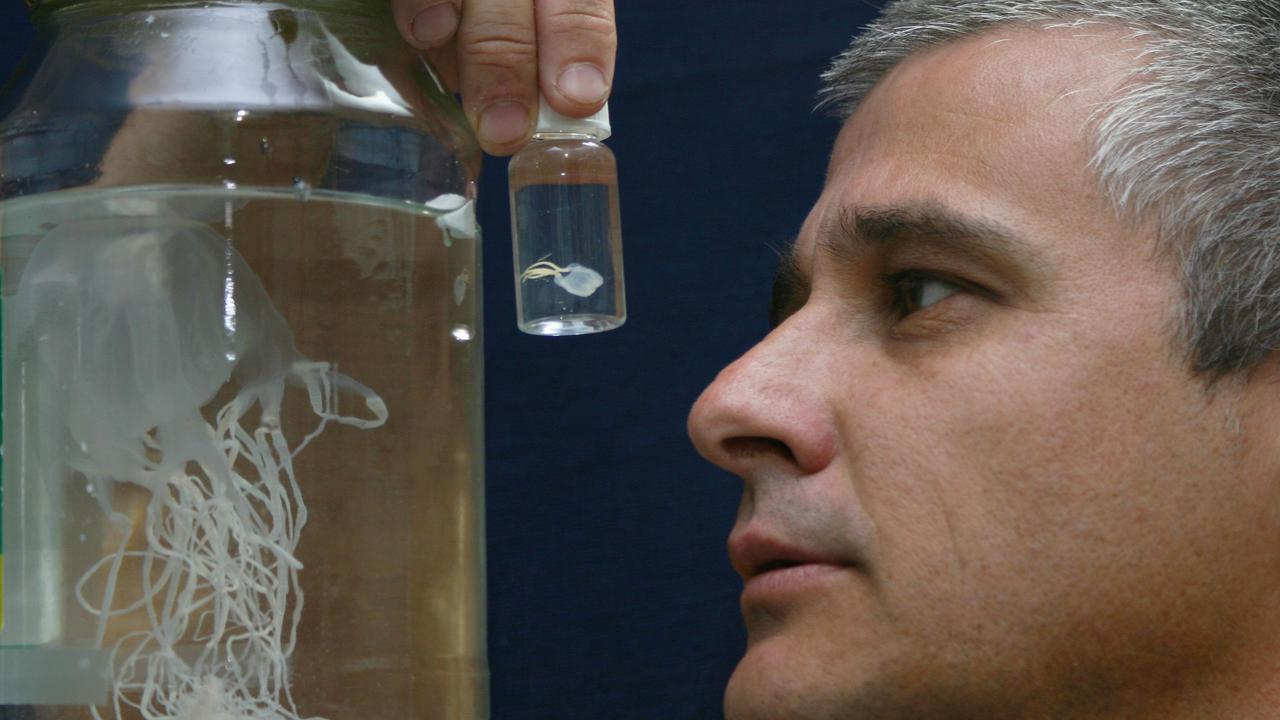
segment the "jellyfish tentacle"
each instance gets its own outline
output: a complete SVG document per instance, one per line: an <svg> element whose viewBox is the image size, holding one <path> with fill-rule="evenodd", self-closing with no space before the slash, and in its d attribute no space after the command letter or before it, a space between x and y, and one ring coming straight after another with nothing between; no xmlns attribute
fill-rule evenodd
<svg viewBox="0 0 1280 720"><path fill-rule="evenodd" d="M539 261L527 267L520 277L522 281L533 279L539 279L549 277L558 278L569 270L547 261Z"/></svg>
<svg viewBox="0 0 1280 720"><path fill-rule="evenodd" d="M367 409L373 413L373 418L369 419L335 414L333 420L341 424L353 426L360 429L370 429L379 427L385 424L389 416L388 410L384 400L370 388L346 375L334 372L333 377L333 383L338 389L345 390L363 398Z"/></svg>
<svg viewBox="0 0 1280 720"><path fill-rule="evenodd" d="M112 518L114 524L120 524L117 520L122 519L128 528L112 556L103 594L101 610L98 614L98 621L95 639L95 647L102 647L105 639L106 632L116 588L116 584L127 549L128 543L133 533L132 525L126 516L116 513Z"/></svg>

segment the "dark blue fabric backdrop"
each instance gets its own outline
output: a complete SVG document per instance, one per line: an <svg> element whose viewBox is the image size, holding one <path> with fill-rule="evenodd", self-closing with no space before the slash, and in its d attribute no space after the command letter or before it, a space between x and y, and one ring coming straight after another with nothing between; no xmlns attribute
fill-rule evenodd
<svg viewBox="0 0 1280 720"><path fill-rule="evenodd" d="M548 340L516 331L504 160L487 158L481 189L481 216L486 246L487 435L489 624L494 720L699 720L719 718L722 688L745 644L737 607L740 582L729 567L724 548L739 494L739 481L701 461L686 440L684 422L689 406L717 371L763 336L776 247L790 241L819 190L837 122L812 113L819 71L880 5L862 0L806 0L802 2L617 0L621 45L611 110L615 135L610 142L619 160L629 319L623 329L598 336ZM11 72L32 37L21 1L0 3L0 75Z"/></svg>

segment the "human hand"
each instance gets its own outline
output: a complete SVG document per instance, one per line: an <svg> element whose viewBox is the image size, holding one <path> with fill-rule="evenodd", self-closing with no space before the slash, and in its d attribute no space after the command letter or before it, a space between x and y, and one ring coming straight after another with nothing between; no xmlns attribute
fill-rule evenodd
<svg viewBox="0 0 1280 720"><path fill-rule="evenodd" d="M479 136L482 149L494 155L510 155L523 146L533 129L541 91L553 109L566 116L583 117L598 111L607 98L612 81L616 47L616 30L612 0L483 0L392 0L397 25L409 43L424 51L451 90L461 93L464 112Z"/></svg>

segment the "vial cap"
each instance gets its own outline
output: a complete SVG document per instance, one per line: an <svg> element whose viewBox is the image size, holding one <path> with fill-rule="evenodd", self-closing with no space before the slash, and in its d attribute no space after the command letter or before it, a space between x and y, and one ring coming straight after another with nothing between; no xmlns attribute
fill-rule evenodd
<svg viewBox="0 0 1280 720"><path fill-rule="evenodd" d="M596 114L583 118L573 118L565 116L555 111L544 98L540 98L539 110L535 133L545 132L556 133L579 133L591 136L597 140L606 140L611 134L611 129L607 102Z"/></svg>

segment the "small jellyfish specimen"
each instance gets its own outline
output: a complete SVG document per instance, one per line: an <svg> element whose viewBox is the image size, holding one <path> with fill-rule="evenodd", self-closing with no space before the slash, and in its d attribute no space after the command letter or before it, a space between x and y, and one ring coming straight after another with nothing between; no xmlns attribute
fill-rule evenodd
<svg viewBox="0 0 1280 720"><path fill-rule="evenodd" d="M526 268L521 276L522 282L530 280L551 277L556 285L571 294L580 297L588 297L595 293L603 284L604 280L600 273L590 268L574 263L561 267L549 261L545 257Z"/></svg>
<svg viewBox="0 0 1280 720"><path fill-rule="evenodd" d="M96 620L96 645L111 652L110 716L192 720L300 720L290 688L290 662L304 605L296 550L307 516L293 459L332 422L367 429L382 426L389 416L384 402L374 391L337 371L333 364L306 359L296 348L288 327L251 269L227 239L203 224L179 217L100 217L62 222L39 241L22 273L16 297L5 303L6 361L30 368L37 424L25 430L42 435L27 463L61 470L41 472L41 479L82 477L122 539L116 550L86 569L75 588L76 602ZM287 385L304 391L315 419L311 432L291 446L280 418ZM113 496L127 483L150 491L144 518L136 521L114 506ZM147 618L110 637L112 622L126 615ZM122 569L128 562L142 588L122 589ZM140 529L146 542L129 544ZM339 407L362 404L358 414ZM231 400L213 408L217 395Z"/></svg>

